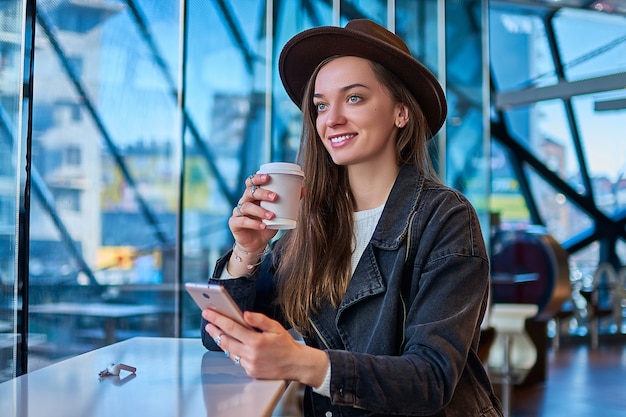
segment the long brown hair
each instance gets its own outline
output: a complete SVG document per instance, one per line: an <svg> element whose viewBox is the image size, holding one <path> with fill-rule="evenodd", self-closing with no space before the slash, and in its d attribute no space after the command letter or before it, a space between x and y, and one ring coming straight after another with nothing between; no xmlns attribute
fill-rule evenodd
<svg viewBox="0 0 626 417"><path fill-rule="evenodd" d="M308 319L324 302L338 307L350 281L353 234L353 215L355 204L348 178L347 167L334 164L316 131L317 112L312 99L316 77L321 67L337 57L331 57L319 64L308 82L302 105L303 119L301 142L297 159L305 174L306 195L301 202L298 218L298 227L286 233L280 240L281 261L277 271L278 301L289 323L302 334L310 333L311 327ZM410 164L418 166L429 179L438 180L428 154L427 141L430 134L422 111L412 94L396 76L379 64L369 61L378 80L387 88L394 100L408 106L409 118L407 125L399 130L397 138L397 165Z"/></svg>

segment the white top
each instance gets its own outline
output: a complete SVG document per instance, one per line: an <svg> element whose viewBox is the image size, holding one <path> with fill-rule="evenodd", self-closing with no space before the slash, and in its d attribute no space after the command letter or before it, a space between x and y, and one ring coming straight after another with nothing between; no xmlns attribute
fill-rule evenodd
<svg viewBox="0 0 626 417"><path fill-rule="evenodd" d="M351 265L351 272L354 273L357 265L366 247L370 241L376 226L382 214L385 205L380 206L372 209L355 212L353 217L354 227L354 234L353 251Z"/></svg>

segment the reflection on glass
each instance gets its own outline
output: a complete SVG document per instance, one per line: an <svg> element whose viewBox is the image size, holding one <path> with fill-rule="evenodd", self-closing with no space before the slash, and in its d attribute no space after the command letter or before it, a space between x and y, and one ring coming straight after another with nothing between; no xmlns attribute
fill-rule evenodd
<svg viewBox="0 0 626 417"><path fill-rule="evenodd" d="M556 84L555 68L551 56L544 26L540 16L535 16L522 9L518 9L513 5L509 4L505 7L499 7L495 5L490 10L489 34L490 38L490 64L492 68L492 77L498 91L505 91Z"/></svg>
<svg viewBox="0 0 626 417"><path fill-rule="evenodd" d="M268 160L293 161L299 145L301 114L284 92L275 67L281 46L298 31L315 26L336 24L333 4L340 3L340 24L363 17L386 24L388 0L340 1L274 1L271 17L265 0L211 2L204 0L188 0L186 19L179 19L179 0L150 0L91 2L40 0L38 6L33 112L30 247L31 305L66 302L155 305L163 314L122 320L115 330L121 339L135 335L174 335L177 214L181 210L183 281L205 281L215 260L232 242L227 222L247 176ZM488 174L483 122L481 16L479 7L446 2L447 68L439 69L437 0L397 0L395 4L395 27L417 57L436 73L445 71L450 109L447 129L446 182L464 191L481 210ZM563 9L554 18L558 53L552 55L543 18L516 4L490 4L490 65L497 92L554 85L558 82L552 56L561 57L567 81L626 71L624 16ZM616 215L626 203L622 138L624 111L597 111L596 103L625 96L615 91L573 98L573 113L587 159L579 162L573 143L575 137L567 120L567 101L553 100L506 110L505 119L510 135L583 197L593 191L594 201L605 214ZM21 45L4 40L1 69L3 94L0 139L0 220L0 240L7 251L0 252L0 332L12 332L15 314L15 240L18 175L26 171L19 148ZM30 318L32 368L104 344L105 320L92 317L71 317L72 331L64 329L68 320L34 313ZM526 223L531 222L511 161L515 158L492 140L492 195L489 208L500 213L503 222ZM589 217L534 173L530 173L532 193L549 228L559 239L567 239L593 226ZM2 1L3 39L11 39L22 33L21 1ZM184 296L182 336L200 336L198 309ZM0 377L12 372L12 350L1 348ZM594 263L599 257L597 248L574 254L583 263ZM583 180L584 161L590 170L592 191ZM617 250L624 260L624 243L620 240ZM185 101L177 103L182 88Z"/></svg>
<svg viewBox="0 0 626 417"><path fill-rule="evenodd" d="M572 137L571 129L567 120L563 100L549 100L535 103L526 108L519 108L514 114L518 115L523 114L528 114L528 141L524 143L528 148L546 167L568 183L573 189L582 194L587 191L581 177L581 164L577 156Z"/></svg>
<svg viewBox="0 0 626 417"><path fill-rule="evenodd" d="M524 170L529 179L531 189L541 217L550 233L557 241L562 242L588 229L592 226L591 218L583 212L563 195L551 186L532 169L526 165Z"/></svg>
<svg viewBox="0 0 626 417"><path fill-rule="evenodd" d="M134 9L121 2L61 2L43 1L37 3L36 55L34 73L33 128L32 152L33 185L30 233L30 305L33 311L42 303L79 302L88 305L100 303L113 309L118 305L153 304L163 307L163 313L173 312L174 249L176 238L176 216L179 201L178 178L180 128L174 84L179 43L171 41L179 36L178 2L134 2ZM60 317L61 314L31 314L30 329L46 336L46 346L32 346L33 365L39 353L50 361L112 342L106 336L111 330L107 314L99 316ZM155 314L151 317L133 317L115 322L118 338L143 334L173 334L173 320L163 320ZM65 329L71 321L72 331Z"/></svg>
<svg viewBox="0 0 626 417"><path fill-rule="evenodd" d="M623 15L602 13L581 9L563 9L554 17L554 27L560 58L564 68L565 76L568 81L582 80L605 75L624 72L626 68L626 23Z"/></svg>
<svg viewBox="0 0 626 417"><path fill-rule="evenodd" d="M344 26L351 20L360 18L364 18L372 20L384 26L387 26L387 5L388 1L384 0L340 0L339 9L342 15L341 18L340 26ZM397 11L399 15L403 15L404 11L401 9Z"/></svg>
<svg viewBox="0 0 626 417"><path fill-rule="evenodd" d="M191 387L194 391L201 390L206 416L245 416L269 413L266 409L268 400L275 397L277 381L257 380L250 378L241 367L237 367L230 360L226 360L215 352L206 352L202 357L200 373L200 383L194 383ZM186 403L190 403L191 393L186 393ZM274 415L283 415L276 409ZM186 415L190 413L181 412L177 415ZM284 386L278 390L285 390ZM187 407L191 411L195 408Z"/></svg>
<svg viewBox="0 0 626 417"><path fill-rule="evenodd" d="M267 26L266 1L213 3L204 1L189 1L188 8L186 38L188 57L184 74L186 89L184 113L186 118L183 199L183 275L184 281L206 281L210 273L209 267L232 243L227 221L240 196L245 178L270 159L270 139L267 135L267 85L268 45L273 39L267 34L278 29ZM199 329L200 317L197 309L188 298L184 298L183 335L196 337L200 335Z"/></svg>
<svg viewBox="0 0 626 417"><path fill-rule="evenodd" d="M464 193L476 208L483 224L488 225L488 167L486 151L487 134L485 128L483 115L488 103L487 87L484 82L487 69L483 65L483 35L482 24L488 23L481 19L480 5L470 6L447 2L446 7L446 31L449 35L445 46L446 64L445 72L440 69L436 73L446 73L446 93L448 101L448 122L446 126L445 161L441 161L445 169L445 182ZM433 9L427 21L436 19L436 10ZM484 226L484 233L488 234L488 228ZM462 38L464 42L453 41ZM435 37L435 31L430 36ZM436 44L433 39L430 44Z"/></svg>
<svg viewBox="0 0 626 417"><path fill-rule="evenodd" d="M618 213L626 207L626 145L623 134L626 118L626 109L605 111L595 111L595 103L615 97L615 92L605 93L574 97L572 101L574 112L578 120L581 120L580 129L581 140L587 160L587 165L592 182L594 199L598 207L608 215L613 215ZM624 68L626 72L626 61Z"/></svg>
<svg viewBox="0 0 626 417"><path fill-rule="evenodd" d="M616 250L618 255L621 259L626 259L626 242L622 239L618 239L616 244L617 248ZM626 285L626 282L623 283Z"/></svg>
<svg viewBox="0 0 626 417"><path fill-rule="evenodd" d="M20 372L20 364L16 359L18 344L21 340L16 324L20 307L21 289L18 285L17 268L17 231L20 226L18 222L24 219L19 196L24 186L25 161L23 159L23 143L20 133L23 80L22 68L23 26L20 1L3 1L0 7L0 56L2 64L0 68L0 89L2 96L0 103L0 316L0 382L10 379Z"/></svg>
<svg viewBox="0 0 626 417"><path fill-rule="evenodd" d="M519 182L511 165L511 158L506 149L496 141L491 140L491 187L489 208L491 212L498 214L499 220L503 228L513 228L519 225L521 226L530 224L529 213L519 186Z"/></svg>
<svg viewBox="0 0 626 417"><path fill-rule="evenodd" d="M493 115L495 138L512 151L504 156L511 160L510 166L525 166L521 173L514 173L521 181L528 180L529 187L524 189L524 196L531 207L537 206L537 216L531 221L545 224L570 253L573 286L582 284L600 262L624 260L623 241L615 242L615 233L624 232L620 217L626 203L626 181L622 177L626 170L623 145L624 107L626 100L620 79L626 70L626 22L617 10L602 2L588 8L557 7L556 14L545 8L490 2L490 59L496 99L502 93L513 107L500 106ZM495 165L492 160L493 201L498 201L498 188L507 188L506 173L498 172L501 156L494 145ZM576 308L575 315L584 310L585 302L572 294L572 300ZM585 323L578 322L569 331L578 334L581 329L586 333ZM549 100L526 104L541 97Z"/></svg>
<svg viewBox="0 0 626 417"><path fill-rule="evenodd" d="M585 194L587 190L581 175L581 165L573 142L571 130L567 121L564 106L562 100L551 100L534 103L529 106L520 106L504 112L504 116L511 132L517 142L522 145L551 171L565 181L578 193Z"/></svg>

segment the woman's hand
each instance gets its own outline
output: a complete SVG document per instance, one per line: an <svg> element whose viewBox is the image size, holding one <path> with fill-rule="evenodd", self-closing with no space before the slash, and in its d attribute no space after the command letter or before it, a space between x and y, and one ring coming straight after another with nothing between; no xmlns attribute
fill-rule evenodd
<svg viewBox="0 0 626 417"><path fill-rule="evenodd" d="M277 379L297 381L310 386L317 387L322 384L328 368L329 362L327 354L320 350L305 346L297 341L277 322L260 313L244 312L244 319L247 323L258 331L250 330L238 324L232 320L210 309L205 309L202 314L203 318L209 322L205 329L215 341L219 340L219 345L236 364L243 367L249 376L259 379Z"/></svg>
<svg viewBox="0 0 626 417"><path fill-rule="evenodd" d="M260 188L269 181L269 174L256 174L249 177L245 180L246 188L243 194L229 219L228 224L236 243L235 253L231 257L227 268L229 273L234 276L241 276L250 274L250 266L257 264L268 243L276 234L278 230L268 229L262 219L273 219L276 214L261 207L259 201L275 201L278 197L276 193Z"/></svg>

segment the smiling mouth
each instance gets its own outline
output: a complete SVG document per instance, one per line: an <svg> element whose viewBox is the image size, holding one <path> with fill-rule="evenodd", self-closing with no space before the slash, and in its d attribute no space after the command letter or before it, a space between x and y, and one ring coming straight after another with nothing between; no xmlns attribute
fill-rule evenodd
<svg viewBox="0 0 626 417"><path fill-rule="evenodd" d="M331 143L336 144L343 142L356 136L355 134L348 134L344 135L338 136L330 139Z"/></svg>

